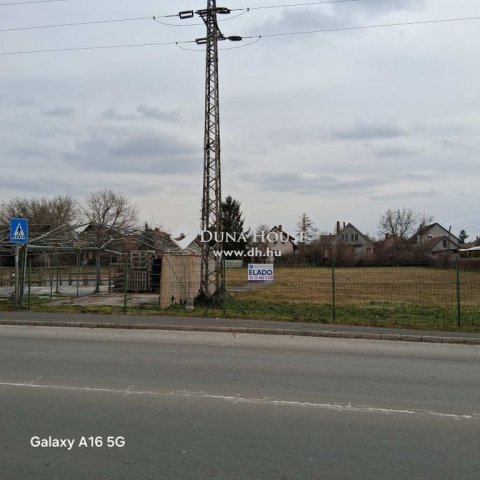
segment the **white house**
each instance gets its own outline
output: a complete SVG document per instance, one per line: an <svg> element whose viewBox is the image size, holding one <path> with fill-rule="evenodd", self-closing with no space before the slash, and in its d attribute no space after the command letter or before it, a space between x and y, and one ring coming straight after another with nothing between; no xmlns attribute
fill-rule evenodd
<svg viewBox="0 0 480 480"><path fill-rule="evenodd" d="M374 247L371 241L360 230L350 223L346 224L343 221L343 227L337 220L336 229L336 234L331 236L331 244L337 247L341 245L350 247L355 258L364 258L373 254Z"/></svg>
<svg viewBox="0 0 480 480"><path fill-rule="evenodd" d="M458 251L459 239L454 235L438 223L434 223L420 228L409 240L410 243L423 250L432 256L436 256L440 254L445 254Z"/></svg>

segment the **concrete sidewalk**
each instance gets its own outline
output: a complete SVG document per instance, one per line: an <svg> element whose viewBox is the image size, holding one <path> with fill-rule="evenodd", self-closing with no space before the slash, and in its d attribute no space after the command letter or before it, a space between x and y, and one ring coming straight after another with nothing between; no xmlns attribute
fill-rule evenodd
<svg viewBox="0 0 480 480"><path fill-rule="evenodd" d="M356 326L259 320L163 316L79 314L33 312L0 312L0 325L42 326L101 328L142 329L217 332L240 333L273 334L297 336L304 336L365 339L445 343L480 345L480 332L476 333L432 331Z"/></svg>

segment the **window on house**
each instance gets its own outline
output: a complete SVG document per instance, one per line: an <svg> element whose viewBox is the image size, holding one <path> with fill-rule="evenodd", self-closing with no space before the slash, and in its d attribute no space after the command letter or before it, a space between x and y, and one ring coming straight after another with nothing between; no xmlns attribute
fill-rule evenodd
<svg viewBox="0 0 480 480"><path fill-rule="evenodd" d="M448 248L448 241L445 237L443 240L443 248Z"/></svg>

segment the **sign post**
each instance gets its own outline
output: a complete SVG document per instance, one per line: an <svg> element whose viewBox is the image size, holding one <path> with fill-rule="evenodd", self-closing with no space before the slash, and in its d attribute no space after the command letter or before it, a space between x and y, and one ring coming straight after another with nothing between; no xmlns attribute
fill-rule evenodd
<svg viewBox="0 0 480 480"><path fill-rule="evenodd" d="M24 245L28 243L28 219L22 218L12 218L10 221L10 243L15 244L15 307L18 308L20 303L20 270L19 266L20 262L20 245Z"/></svg>

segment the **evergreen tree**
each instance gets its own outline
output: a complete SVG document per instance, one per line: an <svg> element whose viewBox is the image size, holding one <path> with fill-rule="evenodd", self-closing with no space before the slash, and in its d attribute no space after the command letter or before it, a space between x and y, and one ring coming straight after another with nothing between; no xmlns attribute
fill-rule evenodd
<svg viewBox="0 0 480 480"><path fill-rule="evenodd" d="M468 238L468 236L467 232L463 229L462 229L459 234L459 240L461 244L464 244L466 239Z"/></svg>
<svg viewBox="0 0 480 480"><path fill-rule="evenodd" d="M246 232L244 229L244 221L240 202L229 195L223 203L222 201L222 210L221 214L222 220L222 232L224 236L223 249L225 251L246 251L250 237L250 228ZM227 257L230 258L237 258L238 256Z"/></svg>

